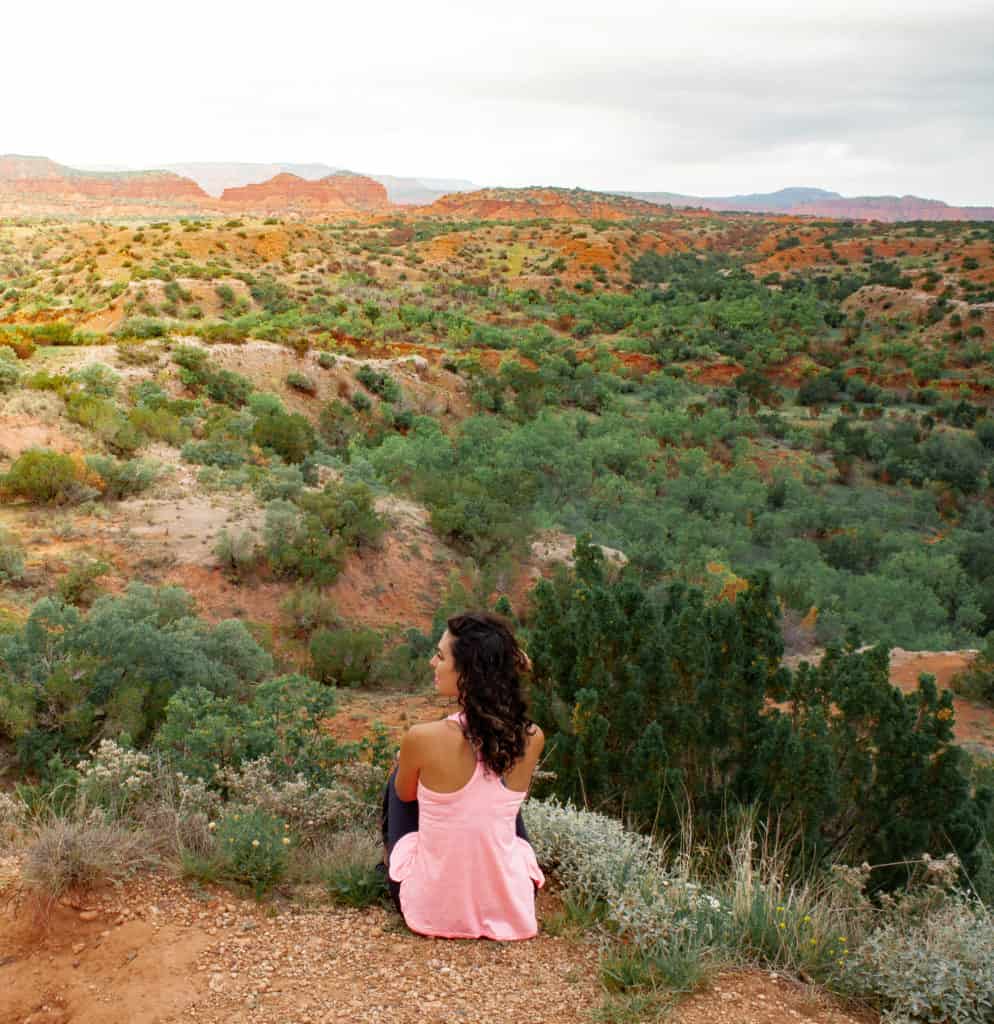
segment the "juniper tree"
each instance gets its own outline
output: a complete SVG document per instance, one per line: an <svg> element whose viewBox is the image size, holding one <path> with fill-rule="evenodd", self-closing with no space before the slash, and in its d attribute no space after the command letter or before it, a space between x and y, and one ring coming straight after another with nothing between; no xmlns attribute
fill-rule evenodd
<svg viewBox="0 0 994 1024"><path fill-rule="evenodd" d="M913 693L903 694L889 682L889 651L830 648L820 666L792 672L783 667L779 612L767 577L752 577L734 601L708 601L699 589L676 583L651 592L632 574L609 580L600 550L581 540L576 547L575 568L538 584L532 594L529 650L534 663L533 713L547 733L557 795L673 832L689 809L700 829L717 831L727 810L750 804L801 838L801 851L812 859L845 858L882 864L953 850L971 867L992 795L970 789L965 754L953 743L951 698L925 677ZM875 884L897 882L900 872L879 873Z"/></svg>

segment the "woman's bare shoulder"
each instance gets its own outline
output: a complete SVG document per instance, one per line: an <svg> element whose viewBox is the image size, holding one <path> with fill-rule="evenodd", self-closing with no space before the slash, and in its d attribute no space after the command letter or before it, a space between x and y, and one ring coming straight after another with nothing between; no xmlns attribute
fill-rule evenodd
<svg viewBox="0 0 994 1024"><path fill-rule="evenodd" d="M458 723L450 719L438 720L418 723L409 727L406 735L412 735L418 740L430 740L439 737L462 733Z"/></svg>

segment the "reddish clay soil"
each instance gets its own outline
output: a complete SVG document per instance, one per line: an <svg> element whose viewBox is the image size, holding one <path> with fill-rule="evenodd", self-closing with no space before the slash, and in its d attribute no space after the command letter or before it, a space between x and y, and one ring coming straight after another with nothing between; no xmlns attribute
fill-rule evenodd
<svg viewBox="0 0 994 1024"><path fill-rule="evenodd" d="M730 384L745 371L739 363L716 363L691 370L692 379L695 383L713 386L725 386Z"/></svg>
<svg viewBox="0 0 994 1024"><path fill-rule="evenodd" d="M953 677L968 668L974 657L973 652L910 652L895 650L891 659L891 681L905 692L911 692L916 689L918 679L921 674L933 675L939 688L949 688ZM955 725L954 732L957 743L964 746L979 748L994 754L994 708L954 695Z"/></svg>
<svg viewBox="0 0 994 1024"><path fill-rule="evenodd" d="M596 943L583 936L556 936L541 928L536 939L519 943L432 940L409 933L397 913L379 907L359 910L330 906L318 891L309 905L276 899L261 905L214 887L202 888L156 873L54 906L41 918L26 901L10 900L0 912L0 980L5 988L0 1024L285 1024L289 1021L311 1024L451 1024L462 1021L474 1024L586 1024L601 1001ZM711 987L685 1001L669 1019L679 1024L875 1024L877 1016L844 1008L812 990L775 975L748 971L719 974ZM537 896L540 923L562 906L557 897L546 889ZM16 861L3 866L16 872Z"/></svg>

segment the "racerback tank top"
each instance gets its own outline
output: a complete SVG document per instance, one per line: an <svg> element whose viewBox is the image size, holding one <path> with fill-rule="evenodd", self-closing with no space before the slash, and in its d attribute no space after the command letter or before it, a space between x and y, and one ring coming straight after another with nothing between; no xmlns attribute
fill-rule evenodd
<svg viewBox="0 0 994 1024"><path fill-rule="evenodd" d="M526 794L508 789L501 778L487 771L479 757L469 782L453 793L437 793L418 783L419 829L400 838L391 851L389 877L400 883L400 904L407 926L421 934L451 938L489 938L499 940L531 939L537 932L534 891L545 883L530 843L515 834L515 819ZM448 716L449 720L463 721L461 713Z"/></svg>

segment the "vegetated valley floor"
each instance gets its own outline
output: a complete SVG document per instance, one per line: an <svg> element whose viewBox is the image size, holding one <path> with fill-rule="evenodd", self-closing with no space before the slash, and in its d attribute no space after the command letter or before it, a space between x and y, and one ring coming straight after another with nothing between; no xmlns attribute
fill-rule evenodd
<svg viewBox="0 0 994 1024"><path fill-rule="evenodd" d="M174 358L181 346L203 346L215 374L234 373L309 422L328 454L319 482L343 474L372 482L386 531L379 546L349 554L335 582L320 589L342 624L378 629L392 646L409 628L426 631L445 598L487 586L524 610L532 582L567 557L580 531L650 575L673 575L705 588L714 600L733 599L754 567L772 571L793 627L791 650L807 651L851 625L908 649L892 658L892 681L909 690L923 670L945 684L973 655L955 650L926 654L910 649L969 647L994 624L994 585L985 567L991 508L994 384L994 236L989 225L859 223L669 211L652 218L481 220L452 202L452 220L422 220L414 213L339 224L199 221L0 221L0 342L18 350L0 401L0 471L30 450L152 458L161 472L151 488L123 500L45 506L16 498L0 505L3 546L21 549L24 571L0 586L0 618L12 629L81 567L104 563L95 590L116 595L134 580L187 587L205 620L242 619L266 642L282 671L311 669L307 632L284 605L299 585L261 561L239 577L215 553L223 530L262 539L274 455L245 437L248 421L181 375ZM433 942L409 935L388 911L256 904L154 875L53 910L46 931L12 901L0 922L0 1024L201 1021L583 1021L600 1000L594 947L547 933L523 945ZM863 1021L785 980L751 972L723 977L675 1011L683 1024ZM472 476L515 556L482 573L471 557L486 548L486 531L468 517L444 530L433 455L448 443L462 461L447 483ZM392 736L444 710L424 695L343 692L332 730L354 740L381 720ZM956 739L975 752L994 751L994 712L956 698ZM120 433L123 424L149 424L165 408L172 435ZM523 486L507 477L506 450L519 460ZM556 895L542 893L539 910L548 915Z"/></svg>

